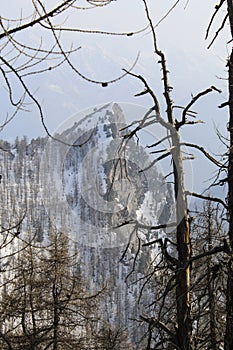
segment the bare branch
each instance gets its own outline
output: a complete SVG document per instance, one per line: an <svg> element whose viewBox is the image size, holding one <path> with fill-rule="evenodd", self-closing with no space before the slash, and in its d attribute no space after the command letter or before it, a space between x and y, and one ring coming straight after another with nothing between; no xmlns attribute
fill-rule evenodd
<svg viewBox="0 0 233 350"><path fill-rule="evenodd" d="M155 53L157 55L160 57L159 63L161 64L162 68L163 79L164 91L164 95L166 103L167 108L166 113L167 111L168 122L172 125L174 124L173 119L172 108L173 102L170 96L170 92L173 88L169 85L168 78L168 71L166 63L165 55L162 51L158 49L157 43L157 39L154 26L151 18L149 13L149 9L146 0L142 0L144 4L147 18L151 28Z"/></svg>
<svg viewBox="0 0 233 350"><path fill-rule="evenodd" d="M155 164L161 160L162 160L167 157L170 156L171 156L171 152L170 151L166 153L157 158L153 161L145 168L139 171L140 172L145 172L155 165Z"/></svg>
<svg viewBox="0 0 233 350"><path fill-rule="evenodd" d="M155 225L150 225L142 224L137 221L133 220L129 220L131 221L127 221L114 228L124 227L122 226L129 225L135 225L135 227L148 230L157 230L170 227L175 227L178 225L174 222L173 222L165 224Z"/></svg>
<svg viewBox="0 0 233 350"><path fill-rule="evenodd" d="M168 253L167 246L167 244L169 241L166 237L163 243L163 241L161 238L156 240L155 240L151 242L145 243L141 246L150 246L156 243L159 243L160 247L161 247L162 253L165 258L169 264L169 266L171 270L175 270L179 265L179 261L174 257Z"/></svg>
<svg viewBox="0 0 233 350"><path fill-rule="evenodd" d="M148 148L156 147L157 146L163 142L171 138L171 135L168 135L164 137L157 142L153 144L146 146Z"/></svg>
<svg viewBox="0 0 233 350"><path fill-rule="evenodd" d="M183 125L186 123L186 116L189 111L191 106L198 100L203 96L204 96L209 93L213 91L217 91L217 92L221 93L221 91L215 87L214 86L210 86L212 87L206 89L206 90L200 92L196 95L192 97L192 99L184 109L182 113L182 117L181 121L176 123L176 128L178 129Z"/></svg>
<svg viewBox="0 0 233 350"><path fill-rule="evenodd" d="M215 10L212 16L206 31L206 34L205 39L207 39L209 34L209 32L215 17L223 4L226 1L224 0L220 0L219 4L217 5L215 5Z"/></svg>
<svg viewBox="0 0 233 350"><path fill-rule="evenodd" d="M190 258L190 259L187 263L185 267L185 268L189 265L193 263L193 262L201 259L208 256L214 255L221 252L225 252L227 254L231 253L228 245L226 241L227 240L224 240L224 244L221 246L215 247L212 249L205 252L199 254Z"/></svg>
<svg viewBox="0 0 233 350"><path fill-rule="evenodd" d="M89 82L96 84L102 85L103 87L107 87L108 85L116 82L120 80L125 77L128 73L125 73L121 75L114 79L107 81L100 81L92 79L89 78L82 74L72 63L63 49L59 40L59 39L56 34L55 31L54 27L51 22L50 17L47 17L47 20L49 24L50 28L50 29L59 48L61 52L61 53L72 70L79 76L83 79ZM130 71L134 68L137 62L139 57L139 52L138 54L135 61L132 66L129 70ZM46 14L46 11L44 5L40 2L42 1L38 0L39 3L45 14Z"/></svg>
<svg viewBox="0 0 233 350"><path fill-rule="evenodd" d="M160 111L159 104L158 100L154 92L150 87L145 78L140 75L137 75L133 73L132 72L125 69L123 69L126 73L142 81L145 87L145 93L149 93L151 96L154 102L154 108L156 112L157 115L160 115ZM137 94L134 96L139 96L143 94Z"/></svg>
<svg viewBox="0 0 233 350"><path fill-rule="evenodd" d="M213 163L219 167L223 168L227 168L227 166L223 164L218 161L213 157L202 147L195 144L188 143L184 142L180 143L180 145L185 145L183 146L191 147L197 149L202 152L205 156L207 158Z"/></svg>
<svg viewBox="0 0 233 350"><path fill-rule="evenodd" d="M229 106L230 102L231 101L227 101L223 103L218 106L219 109L220 107L220 109L225 107L228 106Z"/></svg>
<svg viewBox="0 0 233 350"><path fill-rule="evenodd" d="M208 196L204 196L204 195L193 192L187 191L185 193L186 195L195 197L206 200L216 202L222 204L225 209L228 209L228 207L224 201L219 198L215 197Z"/></svg>
<svg viewBox="0 0 233 350"><path fill-rule="evenodd" d="M64 32L75 32L87 34L98 34L102 35L119 36L125 36L130 37L141 33L148 29L148 24L147 26L141 29L136 30L128 32L115 32L99 30L82 29L78 28L68 28L64 27L54 28L55 31ZM46 29L51 30L50 26L44 25L46 24L40 24Z"/></svg>
<svg viewBox="0 0 233 350"><path fill-rule="evenodd" d="M34 20L31 20L27 23L9 30L6 32L0 34L0 40L5 37L14 33L22 31L22 30L30 28L34 26L44 20L50 18L48 17L52 17L58 13L59 13L65 9L66 8L70 7L75 1L73 0L65 0L65 1L61 3L56 7L52 10L40 17Z"/></svg>
<svg viewBox="0 0 233 350"><path fill-rule="evenodd" d="M166 13L159 21L156 25L155 27L158 27L161 23L161 22L165 20L168 16L174 9L178 4L180 1L181 0L177 0Z"/></svg>
<svg viewBox="0 0 233 350"><path fill-rule="evenodd" d="M223 29L228 18L228 14L227 13L223 20L221 25L217 31L216 31L215 35L210 43L207 48L209 49L215 41L222 29Z"/></svg>
<svg viewBox="0 0 233 350"><path fill-rule="evenodd" d="M174 338L175 335L173 333L164 323L160 321L155 319L156 318L151 318L141 315L140 318L144 321L156 327L156 328L160 328L167 333L170 337Z"/></svg>

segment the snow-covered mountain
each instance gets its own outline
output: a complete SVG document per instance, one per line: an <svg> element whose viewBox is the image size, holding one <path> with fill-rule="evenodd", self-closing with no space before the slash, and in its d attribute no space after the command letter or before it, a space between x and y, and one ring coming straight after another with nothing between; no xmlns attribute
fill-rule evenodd
<svg viewBox="0 0 233 350"><path fill-rule="evenodd" d="M126 136L132 132L134 126L128 127L122 108L117 104L108 104L93 110L78 121L54 135L54 139L38 138L28 142L26 138L16 139L13 144L1 141L1 207L1 224L2 228L14 227L15 233L23 235L29 231L36 241L43 244L49 231L54 228L69 236L72 242L78 245L80 256L80 272L91 289L107 286L108 292L102 306L103 318L111 324L127 329L132 341L137 344L146 330L138 321L141 313L146 310L150 312L148 306L153 298L153 279L146 287L141 295L141 290L145 282L143 278L153 267L154 251L149 248L139 251L141 243L155 238L155 234L139 226L154 225L168 222L171 216L172 200L169 187L155 166L151 166L151 159L143 146L139 144L135 136L129 140ZM127 246L128 250L127 254L123 254Z"/></svg>

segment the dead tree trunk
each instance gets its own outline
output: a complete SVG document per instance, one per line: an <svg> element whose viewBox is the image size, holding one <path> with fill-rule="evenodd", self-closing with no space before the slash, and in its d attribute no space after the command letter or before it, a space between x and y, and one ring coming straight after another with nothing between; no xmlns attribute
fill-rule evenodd
<svg viewBox="0 0 233 350"><path fill-rule="evenodd" d="M228 231L229 239L229 243L231 251L232 253L233 249L233 50L229 60L229 121L230 143L229 153L228 174L228 204L229 226L229 233ZM233 262L231 256L228 263L228 269L227 292L227 301L226 310L227 312L226 319L225 346L224 345L225 350L233 349Z"/></svg>
<svg viewBox="0 0 233 350"><path fill-rule="evenodd" d="M211 271L211 255L207 260L207 275L208 291L209 313L210 335L210 345L212 350L217 350L217 336L216 332L217 328L216 321L216 306L214 282L213 275ZM208 210L207 214L208 230L207 243L208 241L208 251L211 251L213 248L213 230L212 225L213 219L211 210L210 203L207 204L209 204L207 210Z"/></svg>
<svg viewBox="0 0 233 350"><path fill-rule="evenodd" d="M180 142L179 133L175 132L172 137L174 149L172 156L173 160L176 206L177 228L176 237L177 235L177 241L178 259L179 265L176 272L176 294L177 316L177 322L176 337L177 349L187 350L191 350L192 328L191 308L190 297L190 266L188 262L191 254L190 239L190 234L185 193L184 186L182 155L180 147Z"/></svg>
<svg viewBox="0 0 233 350"><path fill-rule="evenodd" d="M232 255L233 247L233 49L228 62L229 75L228 76L229 100L229 122L230 144L229 151L228 174L228 205L229 227L229 233L228 231L230 249ZM228 265L228 275L226 297L227 297L226 310L226 326L224 344L224 349L227 350L233 349L233 262L232 257L230 255ZM228 10L232 39L233 37L233 0L228 0Z"/></svg>

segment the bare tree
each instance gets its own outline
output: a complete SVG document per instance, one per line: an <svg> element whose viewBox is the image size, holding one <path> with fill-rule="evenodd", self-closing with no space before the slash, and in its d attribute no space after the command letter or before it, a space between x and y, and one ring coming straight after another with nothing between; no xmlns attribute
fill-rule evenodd
<svg viewBox="0 0 233 350"><path fill-rule="evenodd" d="M214 248L223 245L226 240L227 236L224 226L223 216L218 204L216 205L207 201L200 210L196 210L192 213L196 216L192 224L192 246L193 254L197 255L204 254L202 259L197 260L193 262L192 293L194 333L194 349L218 349L223 346L224 342L225 313L226 301L226 293L227 261L225 252L217 254L211 254Z"/></svg>
<svg viewBox="0 0 233 350"><path fill-rule="evenodd" d="M232 323L233 315L233 266L232 262L233 240L233 152L232 148L233 144L233 85L233 51L232 51L228 62L229 74L228 78L229 86L229 128L228 128L230 135L229 153L228 168L228 203L229 225L229 230L228 234L229 238L229 243L231 252L229 256L228 269L228 280L226 294L227 292L227 303L226 308L227 312L226 317L226 323L225 342L224 346L225 350L230 350L233 346L233 321ZM228 14L230 23L231 35L233 39L233 5L232 1L227 1L228 9Z"/></svg>
<svg viewBox="0 0 233 350"><path fill-rule="evenodd" d="M101 326L101 322L98 327L98 329L93 335L93 339L91 339L91 345L90 343L88 349L101 350L118 350L116 349L123 350L127 348L127 349L132 350L136 348L130 343L128 339L128 335L126 330L121 328L114 325L112 326L109 324L103 323Z"/></svg>
<svg viewBox="0 0 233 350"><path fill-rule="evenodd" d="M222 108L229 105L229 119L228 126L229 138L228 161L227 176L223 182L228 184L228 197L227 203L229 228L228 233L229 246L228 267L227 282L226 295L227 299L226 308L226 327L225 334L224 349L227 350L232 349L233 345L233 321L232 323L233 315L233 268L232 261L233 239L233 152L232 148L233 142L233 52L232 49L228 59L227 65L228 69L228 90L229 96L228 100L218 107ZM229 20L230 28L230 32L231 42L233 38L233 4L231 0L220 0L216 6L210 21L207 29L206 38L208 38L210 34L210 30L213 25L215 19L217 15L224 6L226 6L226 13L223 19L221 24L215 34L209 46L210 47L215 41L221 31L225 26L225 25Z"/></svg>
<svg viewBox="0 0 233 350"><path fill-rule="evenodd" d="M92 323L97 322L98 318L95 313L96 306L100 298L99 296L100 292L92 293L85 288L85 284L78 272L78 261L77 252L74 247L70 247L70 243L65 235L61 233L50 233L50 240L46 246L42 246L30 244L19 253L12 259L7 272L5 285L1 298L1 349L51 349L55 350L64 349L83 349L89 336L88 329L92 329Z"/></svg>
<svg viewBox="0 0 233 350"><path fill-rule="evenodd" d="M186 196L196 194L185 191L184 183L183 146L187 146L195 148L202 152L209 160L220 166L223 166L200 146L182 143L180 139L180 132L181 128L187 125L195 124L196 122L189 119L192 114L191 107L202 97L213 91L221 92L213 86L196 94L187 105L181 108L182 112L179 121L174 116L174 111L175 107L171 96L172 90L169 81L169 72L167 67L166 56L159 48L157 42L157 35L149 13L149 9L146 0L143 0L145 11L150 27L153 40L155 54L159 59L159 63L161 66L163 86L163 91L166 107L166 116L162 115L159 102L156 95L147 82L142 76L127 72L132 76L140 80L144 85L144 94L147 93L152 98L153 106L128 136L130 138L140 133L140 131L153 123L161 125L166 130L166 136L155 144L149 147L154 147L154 153L161 152L163 154L154 160L153 164L166 158L171 159L172 165L170 176L173 185L175 205L175 222L170 223L170 225L165 222L157 226L147 226L136 223L135 229L138 230L142 229L154 231L174 226L173 236L175 241L172 245L173 254L169 252L169 244L171 247L171 242L168 237L164 241L160 239L155 239L143 245L146 246L157 244L160 248L162 252L161 263L155 265L155 271L161 270L165 260L169 278L165 284L161 299L163 300L161 307L164 308L166 298L171 299L171 291L175 292L172 297L176 301L172 308L175 316L172 321L170 312L170 321L166 318L161 320L161 311L154 317L146 317L144 314L141 318L149 324L150 335L154 327L159 331L166 334L165 340L153 345L153 337L149 335L147 350L161 346L162 349L166 343L168 347L185 350L193 348L193 338L192 334L193 318L191 307L191 279L192 261L197 260L202 256L191 256L191 240L190 223L187 205ZM160 151L156 151L156 147L160 146L166 139L168 147ZM222 245L220 251L226 249Z"/></svg>

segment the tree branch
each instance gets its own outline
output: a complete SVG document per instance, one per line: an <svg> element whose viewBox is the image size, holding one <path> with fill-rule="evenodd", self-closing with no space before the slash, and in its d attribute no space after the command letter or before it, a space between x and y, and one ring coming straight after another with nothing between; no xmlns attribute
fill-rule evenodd
<svg viewBox="0 0 233 350"><path fill-rule="evenodd" d="M186 191L185 192L186 195L195 197L205 200L207 200L215 202L222 204L224 208L228 210L228 207L224 201L219 198L215 197L205 196L194 192Z"/></svg>
<svg viewBox="0 0 233 350"><path fill-rule="evenodd" d="M164 95L166 103L167 110L165 111L167 112L168 122L172 125L174 124L173 117L172 108L173 102L170 96L170 92L173 88L169 85L168 78L168 73L169 73L167 68L166 61L164 53L160 50L158 48L157 43L157 39L155 31L152 20L149 13L149 9L146 0L142 0L144 4L145 8L146 15L152 32L154 48L155 50L155 54L159 56L161 58L160 59L158 63L160 63L162 67L163 80L164 90Z"/></svg>
<svg viewBox="0 0 233 350"><path fill-rule="evenodd" d="M216 39L222 29L223 29L228 18L228 13L227 13L224 18L221 25L217 31L216 31L215 35L210 43L207 48L209 49L212 45Z"/></svg>
<svg viewBox="0 0 233 350"><path fill-rule="evenodd" d="M64 10L65 7L69 7L76 1L72 0L66 0L60 4L52 10L47 13L46 13L38 18L27 23L9 30L5 32L0 34L0 39L1 39L7 36L21 31L25 29L30 28L34 26L44 20L54 16L57 13L63 10Z"/></svg>
<svg viewBox="0 0 233 350"><path fill-rule="evenodd" d="M207 158L213 163L219 167L223 168L227 168L227 166L219 162L213 157L202 147L195 144L183 142L179 144L181 145L185 145L183 146L191 147L197 149L202 152L205 156Z"/></svg>
<svg viewBox="0 0 233 350"><path fill-rule="evenodd" d="M212 87L206 89L206 90L200 92L196 95L192 97L192 99L184 109L182 113L182 117L181 121L176 124L177 131L182 125L184 125L186 122L186 116L189 111L190 107L199 99L203 96L213 91L219 91L217 92L221 93L221 91L215 87L214 86L210 86Z"/></svg>
<svg viewBox="0 0 233 350"><path fill-rule="evenodd" d="M148 323L157 328L161 329L167 333L172 339L173 337L174 339L175 335L164 323L160 321L155 319L156 318L151 318L141 315L140 317L143 321Z"/></svg>
<svg viewBox="0 0 233 350"><path fill-rule="evenodd" d="M191 264L195 261L200 260L202 258L213 255L217 253L224 252L227 254L231 253L228 245L225 239L223 245L218 247L214 247L213 249L199 254L195 256L191 257L184 267L181 268L184 269L185 269Z"/></svg>
<svg viewBox="0 0 233 350"><path fill-rule="evenodd" d="M217 5L215 5L215 10L212 16L206 31L205 41L208 38L209 32L212 25L214 19L221 7L225 1L226 0L220 0L220 3Z"/></svg>

